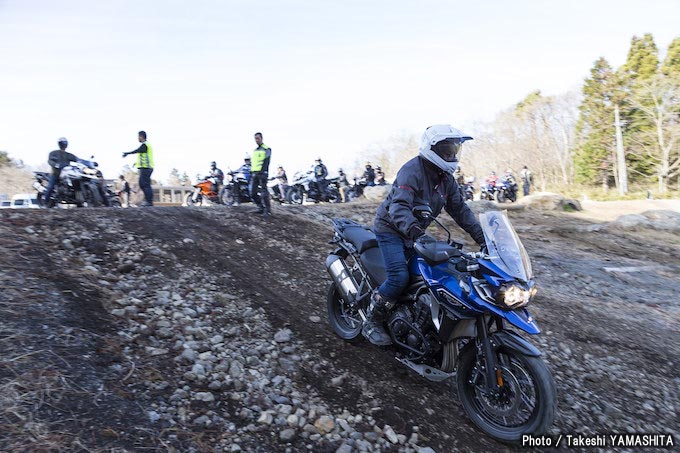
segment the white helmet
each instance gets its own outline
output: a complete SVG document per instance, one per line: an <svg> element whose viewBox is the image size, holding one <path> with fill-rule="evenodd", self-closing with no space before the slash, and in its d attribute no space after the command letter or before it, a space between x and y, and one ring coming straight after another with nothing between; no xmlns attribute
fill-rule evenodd
<svg viewBox="0 0 680 453"><path fill-rule="evenodd" d="M446 172L453 173L457 167L458 163L457 155L464 141L473 139L472 137L455 128L450 125L435 125L427 128L423 134L420 144L419 153L421 156ZM447 154L443 156L442 152L436 149L435 145L444 141L451 144L447 150Z"/></svg>

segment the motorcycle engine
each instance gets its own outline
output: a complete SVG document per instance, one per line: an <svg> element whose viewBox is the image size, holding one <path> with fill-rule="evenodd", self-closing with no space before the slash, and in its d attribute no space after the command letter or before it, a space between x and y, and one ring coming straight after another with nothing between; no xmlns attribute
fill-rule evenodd
<svg viewBox="0 0 680 453"><path fill-rule="evenodd" d="M426 357L431 351L431 345L423 331L424 322L427 318L420 315L421 308L416 306L401 305L391 312L388 318L388 327L391 332L396 345L406 353L407 357L411 360L417 360Z"/></svg>

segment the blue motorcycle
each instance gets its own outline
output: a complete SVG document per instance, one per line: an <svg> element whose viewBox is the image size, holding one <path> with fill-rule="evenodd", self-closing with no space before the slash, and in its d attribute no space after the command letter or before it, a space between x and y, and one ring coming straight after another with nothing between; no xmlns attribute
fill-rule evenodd
<svg viewBox="0 0 680 453"><path fill-rule="evenodd" d="M414 244L413 255L409 260L410 282L396 305L389 308L385 316L385 327L392 339L392 349L399 361L428 380L441 381L455 376L458 393L466 413L477 426L496 439L506 442L519 442L524 434L538 435L546 432L552 424L556 406L556 391L551 373L540 357L541 352L510 326L533 335L541 332L526 307L536 293L529 257L505 212L491 211L480 215L488 252L463 253L461 244L451 240L451 232L435 219L431 219L449 234L445 242L425 235ZM384 264L374 233L351 220L333 218L335 250L327 257L326 266L332 279L327 296L327 308L330 323L336 334L346 341L356 341L362 339L361 330L372 291L386 279ZM426 206L416 208L413 213L420 218L431 218L431 209Z"/></svg>

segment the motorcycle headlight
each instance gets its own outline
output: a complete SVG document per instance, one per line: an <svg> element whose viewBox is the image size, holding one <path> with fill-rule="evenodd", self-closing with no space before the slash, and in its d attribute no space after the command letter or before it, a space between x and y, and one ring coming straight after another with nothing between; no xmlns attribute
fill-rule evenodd
<svg viewBox="0 0 680 453"><path fill-rule="evenodd" d="M532 287L531 289L527 290L515 285L512 285L499 292L498 296L499 302L501 302L509 308L514 309L527 305L536 293L536 288Z"/></svg>

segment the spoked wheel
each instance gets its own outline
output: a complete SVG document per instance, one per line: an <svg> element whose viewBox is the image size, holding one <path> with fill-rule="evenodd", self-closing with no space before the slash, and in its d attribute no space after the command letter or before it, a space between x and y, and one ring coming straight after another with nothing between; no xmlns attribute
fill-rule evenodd
<svg viewBox="0 0 680 453"><path fill-rule="evenodd" d="M191 193L189 194L188 194L185 201L187 207L188 206L200 206L202 203L202 196L199 194L194 202L194 195L195 194Z"/></svg>
<svg viewBox="0 0 680 453"><path fill-rule="evenodd" d="M485 432L499 440L507 442L518 442L524 433L538 435L546 432L553 422L556 405L556 395L553 378L543 361L536 357L525 356L513 351L499 351L497 358L504 385L498 394L489 394L486 389L486 376L482 366L477 359L477 351L473 341L462 351L457 375L457 389L465 411L474 423Z"/></svg>
<svg viewBox="0 0 680 453"><path fill-rule="evenodd" d="M343 339L349 341L353 341L361 338L362 321L358 312L349 305L342 297L334 281L329 287L327 295L327 309L330 323L337 335Z"/></svg>

